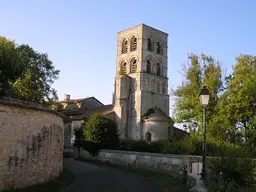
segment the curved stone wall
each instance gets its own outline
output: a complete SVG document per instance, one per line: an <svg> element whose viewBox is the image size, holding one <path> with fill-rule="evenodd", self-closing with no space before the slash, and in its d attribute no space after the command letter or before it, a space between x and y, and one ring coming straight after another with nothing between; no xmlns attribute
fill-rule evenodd
<svg viewBox="0 0 256 192"><path fill-rule="evenodd" d="M23 187L46 181L58 176L62 170L62 160L64 141L64 124L63 119L64 117L50 109L31 103L5 98L1 98L0 101L0 189L17 188Z"/></svg>

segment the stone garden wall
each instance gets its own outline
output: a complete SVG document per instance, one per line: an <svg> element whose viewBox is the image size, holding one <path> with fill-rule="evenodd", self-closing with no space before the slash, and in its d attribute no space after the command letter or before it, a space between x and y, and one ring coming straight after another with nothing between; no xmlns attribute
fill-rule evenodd
<svg viewBox="0 0 256 192"><path fill-rule="evenodd" d="M87 159L96 159L102 161L108 161L114 164L119 164L136 167L144 168L170 174L176 177L182 176L184 167L186 166L188 171L188 176L190 181L192 185L195 185L197 180L200 179L200 175L202 167L202 158L199 156L178 155L174 155L154 153L132 152L128 151L106 150L101 150L97 157L92 157L86 150L82 150L80 154L83 157Z"/></svg>
<svg viewBox="0 0 256 192"><path fill-rule="evenodd" d="M31 103L5 98L0 98L0 189L17 188L23 187L41 182L44 182L58 176L62 170L62 158L64 142L64 126L63 119L64 117L50 109Z"/></svg>

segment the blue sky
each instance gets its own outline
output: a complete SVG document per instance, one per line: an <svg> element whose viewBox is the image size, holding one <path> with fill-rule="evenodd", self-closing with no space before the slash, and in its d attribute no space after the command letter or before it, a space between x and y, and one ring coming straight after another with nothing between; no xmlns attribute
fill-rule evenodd
<svg viewBox="0 0 256 192"><path fill-rule="evenodd" d="M94 96L105 104L111 103L115 73L116 41L116 33L127 28L143 23L163 31L169 33L168 65L169 85L175 87L181 83L181 66L186 60L187 53L204 53L209 54L220 60L223 66L230 72L232 66L235 62L235 57L242 53L256 55L256 14L255 10L256 0L213 0L209 1L197 0L161 0L157 1L143 0L136 0L124 1L120 0L96 1L79 0L73 1L69 0L22 0L0 0L0 36L4 36L17 42L28 44L40 52L47 53L57 69L61 70L60 77L53 85L58 90L59 99L63 100L63 94L68 93L74 98Z"/></svg>

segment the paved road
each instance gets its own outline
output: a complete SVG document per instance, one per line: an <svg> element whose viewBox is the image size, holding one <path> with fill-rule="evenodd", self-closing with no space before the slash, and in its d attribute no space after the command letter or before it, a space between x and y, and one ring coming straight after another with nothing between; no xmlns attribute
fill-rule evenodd
<svg viewBox="0 0 256 192"><path fill-rule="evenodd" d="M73 171L76 176L76 181L71 184L71 185L61 189L61 192L163 192L164 190L162 186L149 178L139 175L132 173L127 172L113 168L106 167L102 167L77 161L72 159L64 159L64 168L67 168Z"/></svg>

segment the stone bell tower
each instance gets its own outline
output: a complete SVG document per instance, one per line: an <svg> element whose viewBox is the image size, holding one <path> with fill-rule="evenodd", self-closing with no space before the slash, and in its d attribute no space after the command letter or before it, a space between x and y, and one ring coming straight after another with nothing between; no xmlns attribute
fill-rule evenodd
<svg viewBox="0 0 256 192"><path fill-rule="evenodd" d="M138 139L144 139L143 125L140 123L143 116L148 110L148 109L156 107L160 109L169 117L169 101L168 88L167 65L167 43L168 34L143 24L139 25L120 32L117 35L117 51L116 64L115 91L113 97L114 110L116 114L116 121L120 131L121 138Z"/></svg>

